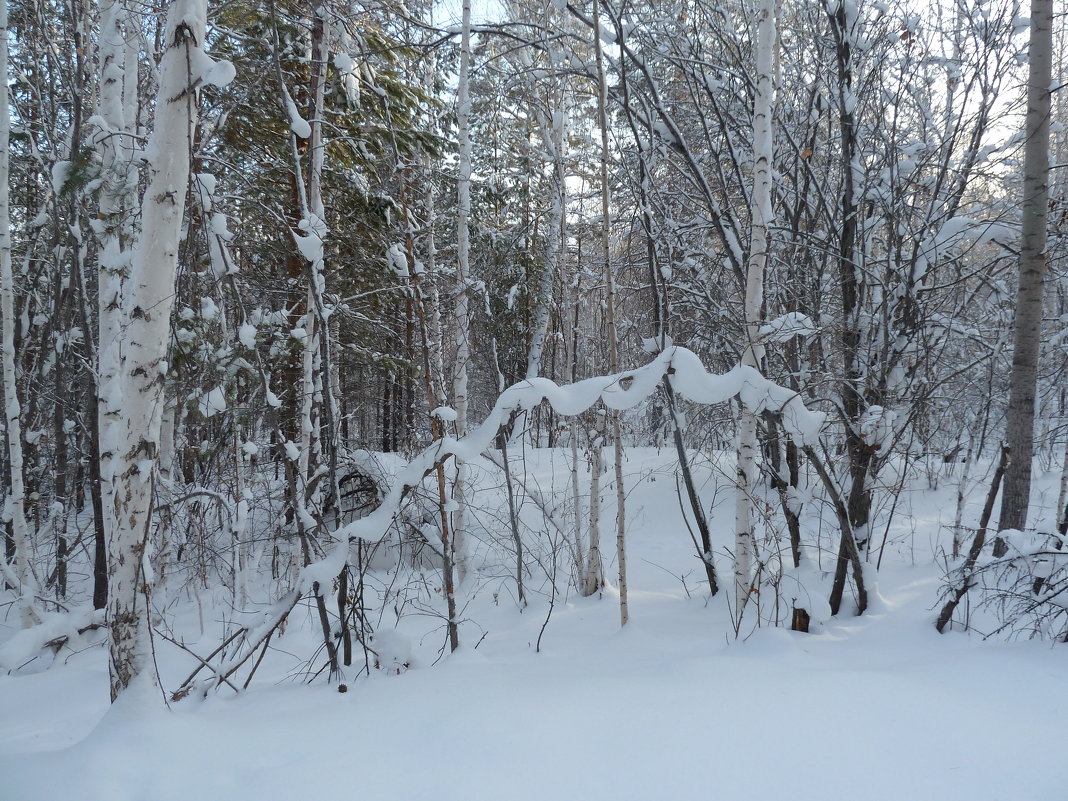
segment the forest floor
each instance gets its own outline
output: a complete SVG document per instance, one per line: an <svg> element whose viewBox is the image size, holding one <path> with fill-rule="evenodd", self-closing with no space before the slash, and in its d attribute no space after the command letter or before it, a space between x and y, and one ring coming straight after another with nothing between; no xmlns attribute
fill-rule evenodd
<svg viewBox="0 0 1068 801"><path fill-rule="evenodd" d="M723 592L710 602L698 582L692 545L680 521L668 456L630 454L630 623L620 630L615 590L594 598L534 596L526 610L519 611L501 577L497 593L488 582L465 608L461 650L438 658L443 638L438 618L405 615L395 648L412 667L396 676L385 670L352 681L345 695L322 679L308 685L292 677L316 647L312 611L299 606L279 647L248 690L170 704L127 702L109 708L106 653L99 645L61 655L49 669L0 674L0 800L75 799L82 801L263 801L314 798L459 801L605 798L613 801L706 798L808 801L1031 801L1068 798L1068 764L1064 752L1068 699L1068 648L1035 641L1003 642L955 631L941 637L933 629L943 568L939 557L954 513L955 481L948 479L935 491L917 477L888 536L873 609L858 618L844 612L804 634L746 624L736 640ZM188 603L174 607L175 625L193 649L206 654L219 639L210 614ZM172 690L190 670L189 655L156 640L162 684ZM723 491L714 523L726 547L731 493ZM974 520L985 488L977 483L968 516ZM9 620L0 629L0 644L14 631ZM1056 478L1048 474L1040 492L1048 493Z"/></svg>

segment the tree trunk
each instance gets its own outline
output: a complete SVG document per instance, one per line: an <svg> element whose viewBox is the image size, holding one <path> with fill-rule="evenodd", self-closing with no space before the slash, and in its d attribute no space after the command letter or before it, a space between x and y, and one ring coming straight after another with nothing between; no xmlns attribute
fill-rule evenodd
<svg viewBox="0 0 1068 801"><path fill-rule="evenodd" d="M108 0L101 5L97 115L104 123L94 138L100 157L103 183L99 196L99 220L94 226L100 246L98 278L95 421L91 433L98 464L92 468L94 487L94 514L100 534L96 542L94 577L94 607L103 609L108 593L107 542L116 526L114 491L119 454L115 452L117 432L122 410L120 337L122 333L124 293L128 275L133 233L132 221L136 199L130 173L133 167L138 104L137 83L138 48L134 20L125 0Z"/></svg>
<svg viewBox="0 0 1068 801"><path fill-rule="evenodd" d="M773 71L776 30L774 0L764 0L759 14L756 56L757 77L753 116L753 190L751 202L751 236L744 303L746 340L741 363L756 369L760 368L763 352L759 337L763 300L764 275L768 259L769 229L772 218L772 175L773 141L772 137ZM736 621L740 621L751 588L754 547L753 494L758 473L756 462L758 453L756 412L742 403L738 424L737 445L737 481L735 519L735 563L734 572Z"/></svg>
<svg viewBox="0 0 1068 801"><path fill-rule="evenodd" d="M470 135L471 96L470 91L471 47L471 1L464 0L462 10L461 52L458 83L457 116L459 147L458 202L457 213L457 266L455 283L454 332L455 358L453 370L453 402L456 413L455 434L459 437L466 435L468 422L468 365L470 358L470 314L468 294L470 239L469 221L471 206L472 145ZM469 566L466 520L467 467L463 461L457 459L453 490L453 499L457 507L452 514L452 560L457 570L457 583L463 585Z"/></svg>
<svg viewBox="0 0 1068 801"><path fill-rule="evenodd" d="M98 281L97 414L101 502L106 532L115 527L113 492L119 455L114 449L121 412L122 395L119 380L121 368L120 342L123 320L123 299L129 268L136 183L131 180L136 129L138 47L134 22L124 0L102 3L99 48L99 81L97 115L105 124L98 132L96 138L104 181L99 197L100 220L96 227L100 247Z"/></svg>
<svg viewBox="0 0 1068 801"><path fill-rule="evenodd" d="M616 295L610 243L610 192L608 180L608 146L607 99L608 89L602 46L600 18L600 2L593 0L593 26L598 85L597 116L601 142L600 164L601 226L600 244L606 293L605 312L609 357L609 373L615 374L619 372L618 339L616 316ZM629 617L629 607L627 585L625 534L625 490L622 464L623 448L619 411L608 411L613 441L613 462L616 494L616 545L621 626L627 624Z"/></svg>
<svg viewBox="0 0 1068 801"><path fill-rule="evenodd" d="M600 591L604 584L603 568L600 547L601 477L604 468L603 461L603 434L599 432L592 437L590 445L591 456L590 465L591 470L588 533L588 546L581 590L582 596L590 596Z"/></svg>
<svg viewBox="0 0 1068 801"><path fill-rule="evenodd" d="M1012 457L1006 469L998 530L1025 528L1027 521L1033 456L1035 403L1043 305L1043 285L1047 265L1046 240L1049 197L1049 149L1051 97L1053 0L1032 0L1024 164L1024 176L1019 276L1014 323L1014 346L1006 429L1006 438Z"/></svg>
<svg viewBox="0 0 1068 801"><path fill-rule="evenodd" d="M112 442L102 442L101 448L119 455L114 477L114 526L108 537L109 597L109 660L112 701L139 678L153 683L149 611L150 581L143 568L150 535L154 479L158 454L172 306L196 112L196 90L187 65L201 62L205 32L206 0L175 0L168 9L154 126L148 145L150 179L142 204L142 231L131 260L128 299L123 305L124 331L119 379L122 402L120 422L110 430Z"/></svg>
<svg viewBox="0 0 1068 801"><path fill-rule="evenodd" d="M11 221L9 193L9 140L11 128L9 98L9 65L7 7L5 2L0 12L0 123L0 315L2 319L2 362L5 428L10 475L6 506L10 516L10 533L14 566L13 572L5 557L3 561L5 581L17 589L21 624L28 626L41 621L34 608L37 588L29 558L30 539L25 510L26 495L23 477L21 411L17 393L15 351L14 283L11 255Z"/></svg>

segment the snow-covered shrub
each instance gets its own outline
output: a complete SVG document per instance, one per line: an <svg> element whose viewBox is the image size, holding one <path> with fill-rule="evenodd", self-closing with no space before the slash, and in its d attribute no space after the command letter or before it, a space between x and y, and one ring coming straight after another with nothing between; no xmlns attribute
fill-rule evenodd
<svg viewBox="0 0 1068 801"><path fill-rule="evenodd" d="M982 633L984 637L1039 638L1068 643L1068 553L1065 536L1056 533L1006 530L984 548L968 577L966 562L951 568L946 577L946 596L967 581L969 588L974 590L971 610L958 608L956 619L966 627ZM995 551L1000 551L999 540L1006 550L1002 556L994 556Z"/></svg>

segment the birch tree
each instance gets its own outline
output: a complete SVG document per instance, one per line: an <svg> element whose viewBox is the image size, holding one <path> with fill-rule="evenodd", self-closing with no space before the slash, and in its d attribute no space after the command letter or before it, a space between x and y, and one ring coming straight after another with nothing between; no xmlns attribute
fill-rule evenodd
<svg viewBox="0 0 1068 801"><path fill-rule="evenodd" d="M467 434L469 398L468 368L471 356L470 343L471 322L469 300L470 260L470 235L472 148L470 133L471 101L471 1L464 0L462 7L460 62L457 95L457 122L459 149L459 170L457 186L456 251L457 262L454 287L453 328L455 354L452 375L452 395L455 412L455 430L457 438ZM450 574L455 565L457 572L455 583L462 584L468 572L467 514L467 467L461 459L456 466L453 488L453 498L456 507L451 516L451 541L443 541L445 580L450 647L454 650L458 647L458 637L454 580ZM447 537L447 530L443 528L443 537Z"/></svg>
<svg viewBox="0 0 1068 801"><path fill-rule="evenodd" d="M745 330L746 339L741 364L757 369L761 367L763 349L759 333L762 312L765 268L768 260L769 230L772 220L772 185L773 139L772 134L774 53L776 37L775 0L764 0L759 11L756 48L756 91L753 116L753 187L751 204L751 232L744 300ZM744 407L739 412L737 439L737 488L735 518L735 617L740 622L750 590L754 547L753 494L758 473L756 463L758 447L756 413Z"/></svg>
<svg viewBox="0 0 1068 801"><path fill-rule="evenodd" d="M133 169L137 146L138 66L139 44L135 20L125 0L107 0L100 7L100 30L97 49L99 83L94 135L89 138L99 152L102 183L98 204L99 216L93 223L99 244L97 280L97 324L95 422L98 496L100 520L96 524L106 532L114 529L115 504L112 494L119 455L113 449L120 420L122 395L119 387L120 349L124 285L129 270L130 250L135 235L134 216L137 200ZM98 580L94 603L106 602L106 584Z"/></svg>
<svg viewBox="0 0 1068 801"><path fill-rule="evenodd" d="M212 79L211 63L203 51L206 22L206 0L175 0L167 10L154 121L146 152L150 177L141 205L141 231L133 251L127 294L122 305L123 323L118 390L121 394L120 423L110 431L114 441L101 443L118 456L113 482L115 516L108 540L109 594L109 661L112 701L134 683L153 683L149 611L151 578L145 566L152 533L153 489L159 451L170 326L180 236L188 184L199 85Z"/></svg>
<svg viewBox="0 0 1068 801"><path fill-rule="evenodd" d="M21 624L27 626L40 622L35 607L37 584L30 562L30 533L25 511L26 493L24 488L21 411L17 390L15 355L15 292L12 264L11 217L9 185L10 179L10 143L11 123L9 104L9 44L7 2L0 4L0 144L0 315L2 319L2 370L4 397L4 418L9 470L9 485L4 502L5 517L9 517L14 560L13 572L5 557L1 557L5 582L17 589Z"/></svg>
<svg viewBox="0 0 1068 801"><path fill-rule="evenodd" d="M592 13L597 75L597 119L600 136L600 194L601 206L600 239L601 257L605 287L605 322L607 333L610 374L619 372L619 340L616 317L617 305L610 236L610 226L612 217L608 170L609 156L609 134L607 113L608 95L608 81L602 43L600 5L598 0L594 0ZM629 608L625 541L626 521L625 491L623 469L623 443L618 410L608 413L612 434L616 505L616 548L621 626L629 621ZM592 498L591 507L598 499ZM599 443L592 447L600 447Z"/></svg>

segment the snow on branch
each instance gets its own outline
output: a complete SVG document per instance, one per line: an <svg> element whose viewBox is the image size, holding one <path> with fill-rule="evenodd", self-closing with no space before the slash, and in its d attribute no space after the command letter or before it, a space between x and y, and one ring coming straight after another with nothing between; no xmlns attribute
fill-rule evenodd
<svg viewBox="0 0 1068 801"><path fill-rule="evenodd" d="M587 411L600 400L611 410L633 409L655 392L665 376L670 375L673 388L687 400L704 405L723 403L737 396L746 407L756 413L766 410L781 411L784 428L800 445L815 445L826 416L806 408L797 393L772 382L751 367L740 365L724 374L709 373L697 355L688 349L672 345L643 367L613 375L593 377L564 387L544 377L521 381L505 390L484 422L463 437L439 439L420 453L399 472L388 494L372 513L343 527L336 532L339 543L325 559L307 566L301 575L300 592L311 592L314 586L328 587L347 562L349 542L358 539L377 541L388 530L407 492L450 457L471 462L491 447L501 427L506 424L512 412L531 409L547 401L560 416L575 416Z"/></svg>
<svg viewBox="0 0 1068 801"><path fill-rule="evenodd" d="M763 343L780 342L785 342L797 336L804 337L810 336L816 333L818 329L809 316L799 312L789 312L760 327L758 334L759 341Z"/></svg>

